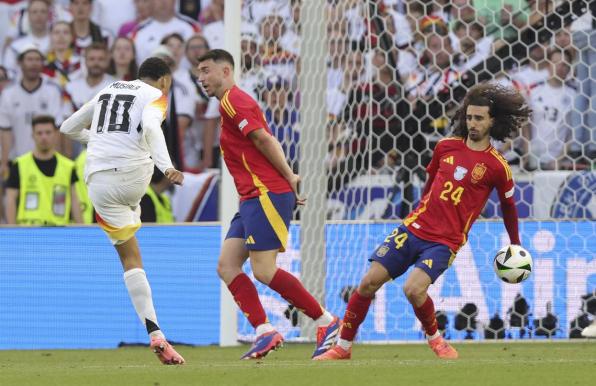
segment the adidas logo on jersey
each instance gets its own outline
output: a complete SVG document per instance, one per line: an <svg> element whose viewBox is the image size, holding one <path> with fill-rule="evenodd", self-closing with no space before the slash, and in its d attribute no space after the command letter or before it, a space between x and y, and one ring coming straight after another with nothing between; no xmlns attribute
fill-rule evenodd
<svg viewBox="0 0 596 386"><path fill-rule="evenodd" d="M252 235L249 235L246 240L245 243L246 244L250 245L254 245L255 243L255 241Z"/></svg>
<svg viewBox="0 0 596 386"><path fill-rule="evenodd" d="M454 163L454 156L449 156L445 158L444 157L443 162L449 163L447 164L453 165Z"/></svg>
<svg viewBox="0 0 596 386"><path fill-rule="evenodd" d="M432 259L426 259L421 262L426 265L430 268L432 269L432 265L433 263Z"/></svg>

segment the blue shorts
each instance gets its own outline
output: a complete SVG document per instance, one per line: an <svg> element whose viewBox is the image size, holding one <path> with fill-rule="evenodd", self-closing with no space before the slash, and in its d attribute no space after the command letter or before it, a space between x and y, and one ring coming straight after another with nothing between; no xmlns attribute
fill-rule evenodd
<svg viewBox="0 0 596 386"><path fill-rule="evenodd" d="M278 249L282 252L285 251L288 237L288 230L295 206L295 195L293 192L277 194L272 192L268 192L258 197L246 200L240 203L239 211L232 220L226 238L241 238L245 240L245 245L248 250L271 250Z"/></svg>
<svg viewBox="0 0 596 386"><path fill-rule="evenodd" d="M412 265L425 271L430 277L433 283L451 264L456 254L450 248L443 244L424 240L419 238L409 231L404 225L401 225L390 233L382 244L378 246L369 259L369 261L375 261L383 265L388 271L391 277L394 279L402 275Z"/></svg>

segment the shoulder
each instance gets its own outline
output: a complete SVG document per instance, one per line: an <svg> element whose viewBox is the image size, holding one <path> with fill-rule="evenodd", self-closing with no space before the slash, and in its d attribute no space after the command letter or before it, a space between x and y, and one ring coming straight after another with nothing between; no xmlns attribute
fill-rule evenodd
<svg viewBox="0 0 596 386"><path fill-rule="evenodd" d="M488 152L493 163L492 167L498 171L502 171L504 173L507 180L512 180L512 174L511 169L506 159L502 156L500 152L494 148L491 148Z"/></svg>
<svg viewBox="0 0 596 386"><path fill-rule="evenodd" d="M20 86L19 82L13 81L9 84L9 85L5 87L0 96L3 99L10 100L10 98L8 98L18 92Z"/></svg>
<svg viewBox="0 0 596 386"><path fill-rule="evenodd" d="M463 142L463 138L458 136L454 136L450 137L446 137L439 140L434 150L435 152L439 151L444 151L450 149L459 148Z"/></svg>
<svg viewBox="0 0 596 386"><path fill-rule="evenodd" d="M75 162L66 157L61 154L57 152L55 154L58 161L64 165L66 167L70 168L74 168L75 164Z"/></svg>
<svg viewBox="0 0 596 386"><path fill-rule="evenodd" d="M59 94L62 95L62 89L59 84L52 80L53 79L46 78L44 77L42 81L42 88L46 89L49 92L54 92Z"/></svg>
<svg viewBox="0 0 596 386"><path fill-rule="evenodd" d="M200 28L197 22L193 19L187 16L177 13L176 12L175 19L181 24L182 24L186 25L194 31L192 32L199 32Z"/></svg>
<svg viewBox="0 0 596 386"><path fill-rule="evenodd" d="M130 33L130 38L134 40L139 34L142 34L147 31L151 29L150 27L156 24L154 20L155 19L150 18L138 24L134 27Z"/></svg>
<svg viewBox="0 0 596 386"><path fill-rule="evenodd" d="M258 106L257 102L247 93L241 89L237 86L236 86L227 92L222 99L226 98L233 106L237 106L241 108L248 108Z"/></svg>

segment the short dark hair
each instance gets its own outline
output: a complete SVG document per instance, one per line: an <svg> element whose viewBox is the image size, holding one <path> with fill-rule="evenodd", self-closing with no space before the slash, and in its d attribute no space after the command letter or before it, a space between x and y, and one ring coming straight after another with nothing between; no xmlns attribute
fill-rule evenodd
<svg viewBox="0 0 596 386"><path fill-rule="evenodd" d="M90 45L85 48L84 49L84 55L85 55L90 51L94 50L103 51L107 54L109 54L109 52L108 48L106 44L102 42L92 42Z"/></svg>
<svg viewBox="0 0 596 386"><path fill-rule="evenodd" d="M487 82L472 87L467 93L462 104L453 117L454 125L453 135L467 138L468 134L468 130L466 122L467 109L469 105L489 107L489 116L494 120L490 132L490 137L496 140L502 141L509 137L513 137L518 131L527 121L532 111L521 94L513 88Z"/></svg>
<svg viewBox="0 0 596 386"><path fill-rule="evenodd" d="M57 128L54 117L49 115L37 115L32 118L32 129L34 129L36 125L45 124L51 124L56 130Z"/></svg>
<svg viewBox="0 0 596 386"><path fill-rule="evenodd" d="M174 38L178 40L182 43L184 44L185 41L181 34L175 32L170 34L169 34L162 38L162 39L160 42L160 44L165 45L170 39Z"/></svg>
<svg viewBox="0 0 596 386"><path fill-rule="evenodd" d="M150 57L143 62L139 68L138 75L140 79L144 78L148 78L156 81L162 77L167 75L171 75L171 71L170 68L164 60L160 58L156 57Z"/></svg>
<svg viewBox="0 0 596 386"><path fill-rule="evenodd" d="M214 49L209 51L205 54L198 58L198 62L200 63L205 61L212 60L215 62L224 62L229 63L234 68L234 60L232 56L228 51L221 49Z"/></svg>

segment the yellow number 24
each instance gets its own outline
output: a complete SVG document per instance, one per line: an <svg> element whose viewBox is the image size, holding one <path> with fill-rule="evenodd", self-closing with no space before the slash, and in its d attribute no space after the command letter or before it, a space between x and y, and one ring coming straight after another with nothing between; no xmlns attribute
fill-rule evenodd
<svg viewBox="0 0 596 386"><path fill-rule="evenodd" d="M393 240L396 245L396 249L400 249L404 244L408 237L408 234L404 232L405 233L398 234L399 230L396 227L391 233L384 241L386 243L390 242L392 237L394 239Z"/></svg>
<svg viewBox="0 0 596 386"><path fill-rule="evenodd" d="M444 185L442 191L440 195L441 200L448 201L450 197L455 207L457 206L461 200L462 195L464 190L464 188L460 186L453 189L455 187L451 181L447 181Z"/></svg>

